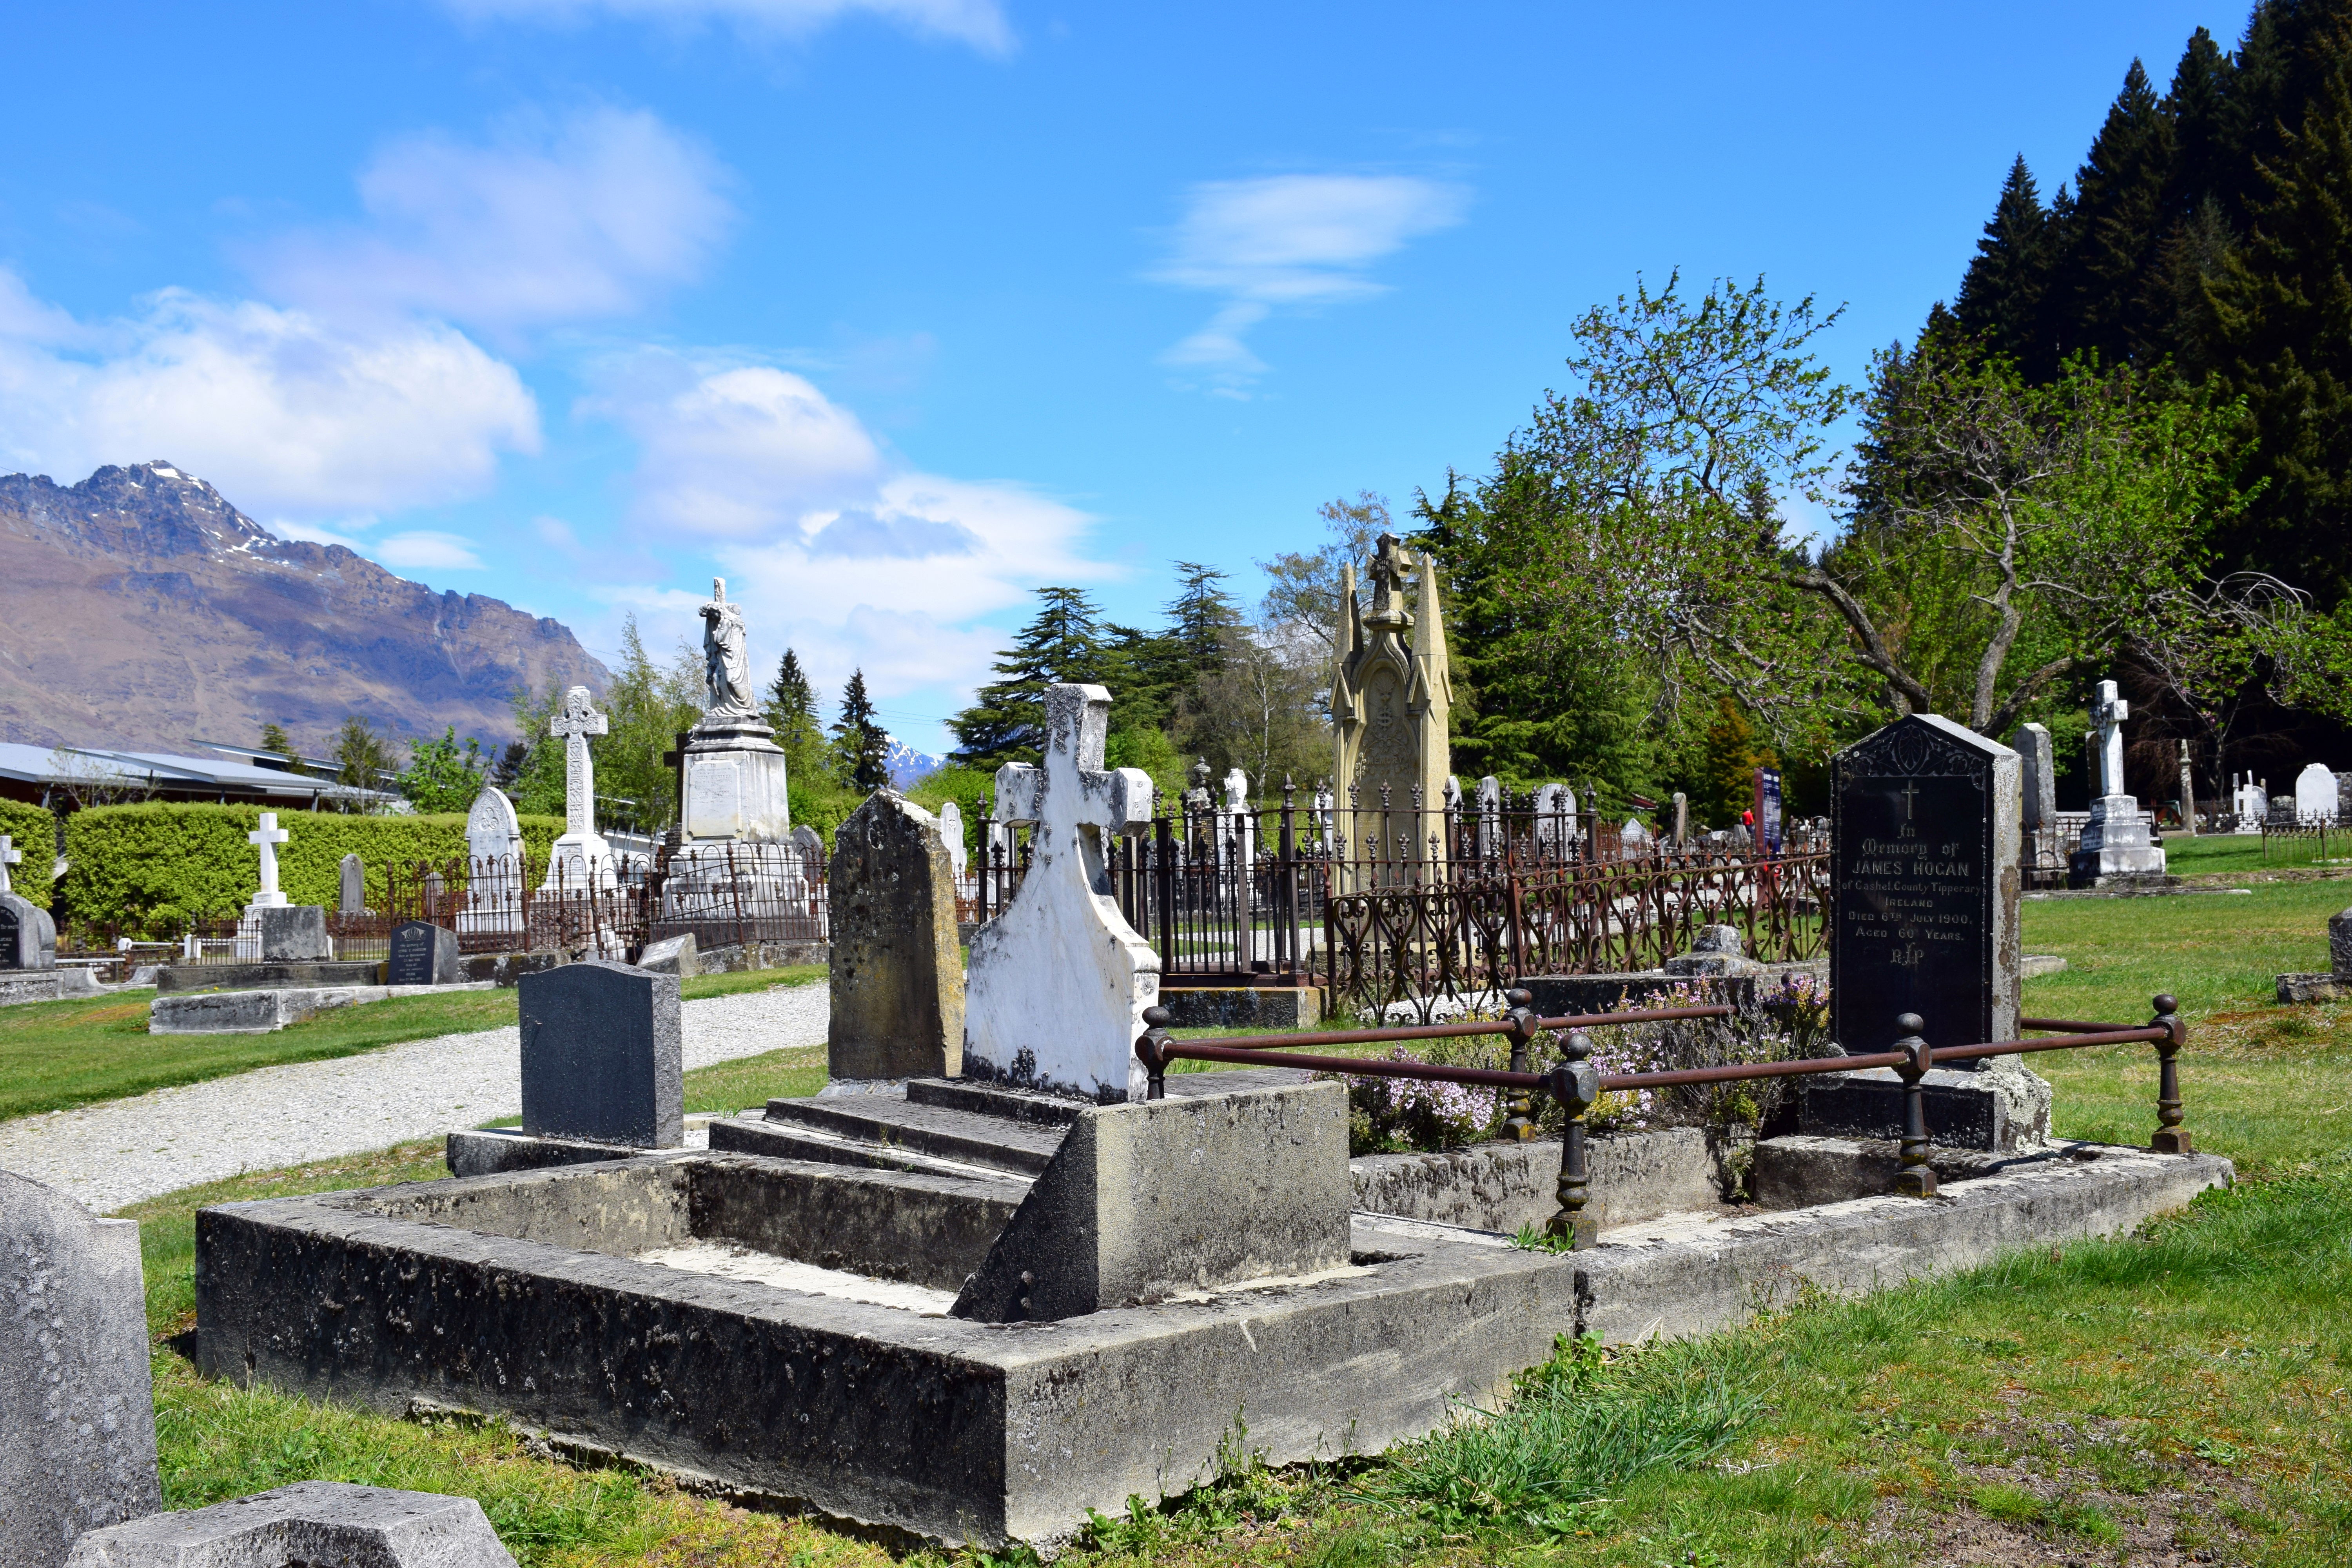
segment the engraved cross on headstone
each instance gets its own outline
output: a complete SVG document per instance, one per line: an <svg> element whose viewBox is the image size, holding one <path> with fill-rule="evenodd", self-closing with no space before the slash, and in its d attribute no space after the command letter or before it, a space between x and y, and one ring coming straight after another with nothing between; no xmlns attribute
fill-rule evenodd
<svg viewBox="0 0 2352 1568"><path fill-rule="evenodd" d="M12 836L0 835L0 894L12 891L8 867L22 861L22 853L14 848Z"/></svg>
<svg viewBox="0 0 2352 1568"><path fill-rule="evenodd" d="M590 690L577 685L567 689L561 712L551 720L550 736L562 738L566 743L566 826L568 835L583 835L593 833L593 772L586 737L608 733L608 716L593 709Z"/></svg>
<svg viewBox="0 0 2352 1568"><path fill-rule="evenodd" d="M2096 698L2090 714L2097 729L2100 745L2100 794L2105 796L2125 794L2122 724L2130 717L2128 701L2118 697L2116 682L2104 679L2097 684Z"/></svg>
<svg viewBox="0 0 2352 1568"><path fill-rule="evenodd" d="M278 818L276 813L261 813L259 818L259 827L247 835L248 842L257 847L259 855L259 897L256 902L271 902L270 896L279 892L278 866L274 846L290 841L290 833L278 827Z"/></svg>

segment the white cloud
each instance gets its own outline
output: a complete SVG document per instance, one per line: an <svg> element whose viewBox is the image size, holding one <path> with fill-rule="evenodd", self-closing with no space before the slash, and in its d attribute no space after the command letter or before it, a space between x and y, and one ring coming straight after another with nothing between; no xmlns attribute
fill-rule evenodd
<svg viewBox="0 0 2352 1568"><path fill-rule="evenodd" d="M1460 186L1410 176L1282 175L1195 185L1166 259L1150 276L1166 284L1226 295L1229 300L1202 329L1172 346L1160 358L1170 365L1205 372L1222 390L1237 391L1265 370L1242 336L1278 307L1306 308L1360 300L1385 291L1366 271L1414 238L1454 226L1465 216L1469 194Z"/></svg>
<svg viewBox="0 0 2352 1568"><path fill-rule="evenodd" d="M672 548L685 540L706 541L729 576L730 597L744 600L761 658L770 660L790 643L822 683L835 690L853 668L863 668L877 700L921 689L970 691L1004 640L1002 632L974 623L1026 599L1036 584L1099 582L1116 570L1085 556L1080 547L1092 517L1015 483L948 479L895 467L860 421L803 378L768 366L694 363L677 355L642 355L607 367L608 389L581 405L583 413L618 420L641 444L633 517L639 531Z"/></svg>
<svg viewBox="0 0 2352 1568"><path fill-rule="evenodd" d="M724 194L730 176L706 150L646 111L600 108L551 122L529 115L510 121L488 145L470 145L436 132L408 137L388 145L358 177L366 227L294 234L260 247L249 259L271 294L340 317L412 312L449 318L501 332L619 314L639 309L665 287L693 279L732 226L735 211Z"/></svg>
<svg viewBox="0 0 2352 1568"><path fill-rule="evenodd" d="M469 18L574 23L600 15L685 26L720 21L754 35L799 39L852 15L869 14L916 34L961 41L988 54L1004 54L1013 47L1013 34L997 0L446 0L451 10Z"/></svg>
<svg viewBox="0 0 2352 1568"><path fill-rule="evenodd" d="M439 531L418 531L388 536L373 550L373 557L386 566L402 569L432 569L453 570L478 569L483 565L468 540L457 535Z"/></svg>
<svg viewBox="0 0 2352 1568"><path fill-rule="evenodd" d="M210 480L236 505L257 515L330 515L444 501L479 492L492 481L500 452L538 450L537 405L514 371L449 326L427 321L341 327L315 314L252 301L219 302L172 289L150 297L138 316L91 326L34 302L16 278L0 275L0 462L45 470L68 483L103 464L165 458Z"/></svg>

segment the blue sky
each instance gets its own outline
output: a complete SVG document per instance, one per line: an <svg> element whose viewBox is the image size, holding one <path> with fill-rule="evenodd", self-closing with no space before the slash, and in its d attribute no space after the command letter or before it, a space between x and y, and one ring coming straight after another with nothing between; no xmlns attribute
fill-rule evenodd
<svg viewBox="0 0 2352 1568"><path fill-rule="evenodd" d="M1585 4L1055 5L1017 0L395 0L195 7L100 3L12 10L10 88L0 111L0 466L76 481L99 464L169 459L278 531L342 540L408 576L561 617L608 658L628 612L658 649L688 634L715 573L746 603L761 666L792 642L830 696L861 666L895 731L930 751L1041 583L1084 584L1120 620L1150 622L1179 556L1227 566L1254 598L1252 559L1318 541L1318 503L1368 489L1402 503L1452 466L1475 472L1559 373L1573 318L1644 275L1738 276L1849 307L1826 352L1849 376L1953 289L2011 155L2023 151L2048 191L2071 174L2135 54L2162 84L2197 24L2233 44L2245 10L2180 3L1605 6Z"/></svg>

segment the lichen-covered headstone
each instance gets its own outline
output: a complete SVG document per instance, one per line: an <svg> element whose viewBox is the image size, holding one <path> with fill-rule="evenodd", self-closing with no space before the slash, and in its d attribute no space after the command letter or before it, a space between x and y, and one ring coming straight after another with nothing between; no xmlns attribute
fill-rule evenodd
<svg viewBox="0 0 2352 1568"><path fill-rule="evenodd" d="M0 1563L9 1568L56 1568L84 1532L156 1512L162 1508L138 1226L134 1222L97 1218L71 1197L23 1177L0 1171Z"/></svg>
<svg viewBox="0 0 2352 1568"><path fill-rule="evenodd" d="M1006 822L1034 822L1033 859L1004 911L973 935L967 988L964 1073L1097 1101L1142 1100L1148 1078L1132 1047L1144 1030L1142 1012L1158 1002L1159 956L1120 913L1105 859L1105 836L1139 832L1150 824L1153 784L1142 770L1102 768L1111 695L1101 686L1066 683L1049 687L1045 696L1047 746L1043 767L1007 763L997 774L997 815Z"/></svg>
<svg viewBox="0 0 2352 1568"><path fill-rule="evenodd" d="M346 853L340 861L338 912L342 915L359 915L366 912L364 874L362 859L356 853Z"/></svg>
<svg viewBox="0 0 2352 1568"><path fill-rule="evenodd" d="M85 1535L76 1546L67 1568L286 1568L295 1564L338 1568L514 1568L478 1501L467 1498L322 1481L308 1481L200 1509L160 1514Z"/></svg>
<svg viewBox="0 0 2352 1568"><path fill-rule="evenodd" d="M837 1081L961 1076L966 1009L956 924L953 866L936 817L886 788L872 795L837 830L828 874L831 1007L828 1033L828 1076Z"/></svg>
<svg viewBox="0 0 2352 1568"><path fill-rule="evenodd" d="M56 937L54 922L48 912L14 892L0 892L0 971L47 971L55 969Z"/></svg>

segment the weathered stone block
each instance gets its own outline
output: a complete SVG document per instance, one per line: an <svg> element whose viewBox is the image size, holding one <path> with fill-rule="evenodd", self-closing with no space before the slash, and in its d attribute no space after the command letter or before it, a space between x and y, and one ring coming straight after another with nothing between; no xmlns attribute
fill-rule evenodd
<svg viewBox="0 0 2352 1568"><path fill-rule="evenodd" d="M681 979L693 977L700 973L699 959L697 939L693 932L679 935L647 943L639 956L636 966L648 972L677 975Z"/></svg>
<svg viewBox="0 0 2352 1568"><path fill-rule="evenodd" d="M682 1143L682 1048L679 978L599 959L525 975L519 984L523 1128L531 1134L649 1148L677 1148Z"/></svg>
<svg viewBox="0 0 2352 1568"><path fill-rule="evenodd" d="M960 1076L963 1068L964 984L957 936L953 868L936 817L887 789L876 792L837 829L829 872L831 959L827 1071L835 1080Z"/></svg>
<svg viewBox="0 0 2352 1568"><path fill-rule="evenodd" d="M56 1568L83 1533L161 1510L138 1225L95 1217L79 1203L40 1184L0 1171L0 1563L9 1568Z"/></svg>
<svg viewBox="0 0 2352 1568"><path fill-rule="evenodd" d="M308 1481L209 1507L153 1516L85 1534L73 1549L68 1568L513 1568L513 1558L504 1550L479 1503L472 1499L321 1481Z"/></svg>
<svg viewBox="0 0 2352 1568"><path fill-rule="evenodd" d="M1557 1212L1561 1145L1556 1137L1525 1142L1495 1142L1442 1152L1360 1156L1349 1162L1357 1209L1511 1235L1526 1226L1545 1226ZM1668 1214L1714 1210L1735 1184L1728 1159L1732 1150L1696 1127L1595 1135L1587 1143L1589 1208L1605 1226L1633 1223Z"/></svg>
<svg viewBox="0 0 2352 1568"><path fill-rule="evenodd" d="M1176 1027L1219 1026L1269 1031L1286 1031L1311 1026L1323 1017L1322 989L1309 986L1226 987L1163 985L1159 992L1160 1005L1169 1009Z"/></svg>
<svg viewBox="0 0 2352 1568"><path fill-rule="evenodd" d="M400 923L391 931L385 971L385 984L399 985L457 984L464 977L457 934L453 929L423 921L410 921Z"/></svg>
<svg viewBox="0 0 2352 1568"><path fill-rule="evenodd" d="M322 906L263 907L257 910L261 957L264 963L307 963L331 960L333 953Z"/></svg>
<svg viewBox="0 0 2352 1568"><path fill-rule="evenodd" d="M2331 973L2339 979L2352 983L2352 909L2347 909L2329 918L2328 935Z"/></svg>
<svg viewBox="0 0 2352 1568"><path fill-rule="evenodd" d="M1925 1114L1932 1143L1956 1148L2006 1152L2037 1148L2048 1141L2052 1089L2048 1083L2012 1057L1989 1058L1974 1072L1933 1068L1923 1080ZM1799 1124L1806 1134L1860 1139L1899 1138L1902 1131L1904 1097L1901 1080L1888 1068L1875 1068L1803 1079Z"/></svg>
<svg viewBox="0 0 2352 1568"><path fill-rule="evenodd" d="M1051 1321L1256 1279L1307 1275L1346 1265L1354 1191L1347 1163L1347 1101L1341 1085L1328 1081L1266 1089L1091 1108L1079 1116L982 1265L957 1298L955 1315L987 1321Z"/></svg>

